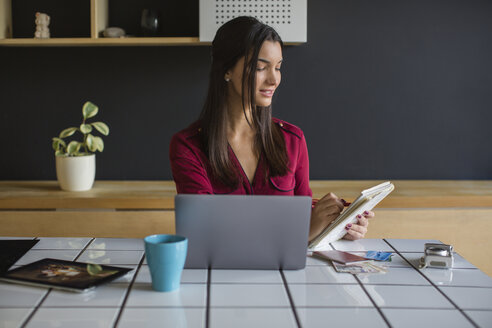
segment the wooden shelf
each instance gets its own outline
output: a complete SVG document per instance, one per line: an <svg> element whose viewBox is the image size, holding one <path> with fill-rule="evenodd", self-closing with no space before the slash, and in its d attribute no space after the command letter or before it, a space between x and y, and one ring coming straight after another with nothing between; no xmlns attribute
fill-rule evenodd
<svg viewBox="0 0 492 328"><path fill-rule="evenodd" d="M0 181L0 209L116 209L129 209L152 210L174 209L174 198L176 192L174 181L96 181L91 190L82 192L69 192L61 190L57 181Z"/></svg>
<svg viewBox="0 0 492 328"><path fill-rule="evenodd" d="M0 39L0 47L4 46L17 47L36 47L40 46L45 47L70 46L210 46L212 42L201 42L198 37L129 37L127 38L52 38L48 39L22 38L14 38ZM284 46L292 46L299 45L302 43L284 42Z"/></svg>
<svg viewBox="0 0 492 328"><path fill-rule="evenodd" d="M174 206L175 186L173 181L107 181L101 180L96 182L91 190L84 192L68 192L60 190L57 181L0 181L0 209L17 210L33 209L78 208L159 209L173 210ZM492 181L420 180L394 180L395 191L386 199L378 205L378 209L383 208L449 208L492 208ZM368 188L381 182L374 180L333 180L329 181L311 180L310 184L314 198L320 198L330 191L347 200L351 201L357 197L362 189Z"/></svg>
<svg viewBox="0 0 492 328"><path fill-rule="evenodd" d="M70 38L30 39L26 38L10 39L0 39L0 46L71 46L182 46L187 45L192 46L209 45L212 43L206 42L200 42L198 37L134 37L130 38Z"/></svg>

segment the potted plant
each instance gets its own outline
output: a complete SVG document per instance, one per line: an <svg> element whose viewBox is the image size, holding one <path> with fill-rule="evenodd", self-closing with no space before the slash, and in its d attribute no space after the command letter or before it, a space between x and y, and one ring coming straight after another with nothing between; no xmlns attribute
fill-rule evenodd
<svg viewBox="0 0 492 328"><path fill-rule="evenodd" d="M87 119L91 118L97 115L98 111L98 107L94 104L88 101L82 106L83 121L79 127L72 127L62 130L58 137L52 138L52 146L55 151L57 176L61 189L69 191L83 191L91 189L95 178L95 151L103 152L104 147L103 139L90 133L96 131L106 136L109 134L109 128L104 122L96 122L88 123ZM73 140L67 143L64 139L72 136L79 131L82 135L82 141Z"/></svg>

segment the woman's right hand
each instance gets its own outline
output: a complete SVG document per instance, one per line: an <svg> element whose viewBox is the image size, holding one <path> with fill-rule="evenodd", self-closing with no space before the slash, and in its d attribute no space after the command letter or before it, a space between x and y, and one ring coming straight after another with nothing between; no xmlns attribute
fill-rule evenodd
<svg viewBox="0 0 492 328"><path fill-rule="evenodd" d="M340 199L333 193L328 193L317 202L312 210L311 216L311 220L309 238L310 241L317 237L323 230L326 227L335 219L338 217L344 208L344 201Z"/></svg>

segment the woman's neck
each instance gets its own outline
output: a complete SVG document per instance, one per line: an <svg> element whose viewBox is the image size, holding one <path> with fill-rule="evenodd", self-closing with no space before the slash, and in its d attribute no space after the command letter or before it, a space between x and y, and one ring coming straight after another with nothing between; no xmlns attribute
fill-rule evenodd
<svg viewBox="0 0 492 328"><path fill-rule="evenodd" d="M255 130L253 126L251 111L251 107L247 105L246 106L245 110L243 110L242 101L240 97L234 99L229 99L228 104L228 125L227 132L229 141L246 138L252 138L255 134Z"/></svg>

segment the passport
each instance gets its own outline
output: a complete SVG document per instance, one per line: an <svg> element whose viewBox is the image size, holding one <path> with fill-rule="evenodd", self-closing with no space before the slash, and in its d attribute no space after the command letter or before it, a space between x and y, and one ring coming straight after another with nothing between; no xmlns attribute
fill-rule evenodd
<svg viewBox="0 0 492 328"><path fill-rule="evenodd" d="M372 260L350 253L342 251L335 250L332 250L328 251L317 251L313 252L313 256L319 257L324 259L328 259L335 262L347 265L347 264L351 264L363 261L368 261Z"/></svg>

